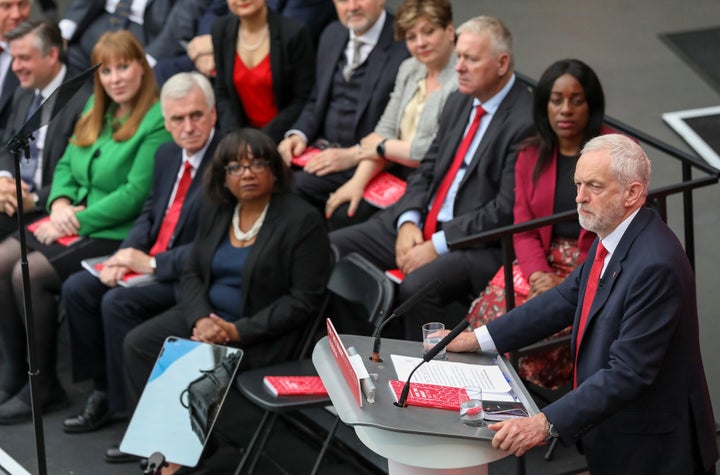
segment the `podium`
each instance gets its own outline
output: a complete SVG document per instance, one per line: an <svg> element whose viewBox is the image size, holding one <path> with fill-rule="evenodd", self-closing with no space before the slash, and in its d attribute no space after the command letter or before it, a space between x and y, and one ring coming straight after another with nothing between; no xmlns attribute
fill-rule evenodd
<svg viewBox="0 0 720 475"><path fill-rule="evenodd" d="M354 346L362 357L369 374L377 374L375 403L371 404L364 400L361 408L356 402L332 354L327 336L317 343L313 352L312 361L327 390L339 417L344 423L353 427L358 437L368 448L388 459L390 475L474 475L487 473L487 464L510 454L492 448L490 441L495 433L486 428L477 428L466 426L460 420L458 411L409 406L400 408L393 405L394 399L387 382L397 377L390 355L393 354L422 357L422 342L382 339L382 362L376 363L369 360L374 340L370 337L347 335L340 335L344 347ZM536 414L539 410L511 366L504 357L478 353L448 353L448 361L500 366L515 393L531 415Z"/></svg>

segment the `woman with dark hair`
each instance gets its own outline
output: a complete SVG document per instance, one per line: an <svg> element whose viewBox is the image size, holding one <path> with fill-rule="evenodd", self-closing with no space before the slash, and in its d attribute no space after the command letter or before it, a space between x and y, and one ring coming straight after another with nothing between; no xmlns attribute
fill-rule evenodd
<svg viewBox="0 0 720 475"><path fill-rule="evenodd" d="M165 128L158 98L159 92L142 46L131 33L121 30L102 35L92 52L92 64L103 63L94 74L94 91L74 129L73 135L55 169L47 202L48 218L27 235L29 265L39 373L39 394L45 411L67 406L67 397L56 376L57 317L57 299L64 278L81 269L82 259L109 254L115 251L139 214L151 186L154 155L159 146L173 139ZM0 337L3 349L3 375L0 388L0 423L22 422L31 418L24 331L22 317L22 282L19 241L12 236L0 243L0 304L4 309L0 319ZM66 239L79 235L80 240L70 246L61 244Z"/></svg>
<svg viewBox="0 0 720 475"><path fill-rule="evenodd" d="M227 2L231 13L218 19L212 26L211 33L216 73L215 83L219 125L223 134L240 127L252 127L261 129L278 142L295 121L309 97L315 80L315 51L310 34L302 25L275 12L267 7L265 0L249 0L241 2Z"/></svg>
<svg viewBox="0 0 720 475"><path fill-rule="evenodd" d="M533 116L537 134L523 143L516 162L514 220L515 224L576 208L573 180L575 164L582 146L589 140L599 135L614 132L602 125L604 114L604 93L595 72L583 62L574 58L554 62L542 75L534 92ZM516 306L556 286L578 265L583 262L595 235L581 228L576 219L515 234L513 240L517 261L512 264ZM566 346L520 359L520 376L540 386L554 389L568 383L572 377L572 359ZM505 313L504 269L501 268L481 295L473 303L467 317L475 328L481 326Z"/></svg>
<svg viewBox="0 0 720 475"><path fill-rule="evenodd" d="M220 142L205 177L206 192L210 202L201 207L200 221L186 269L180 280L179 302L176 306L136 327L125 339L123 353L130 408L137 402L165 338L172 335L210 343L236 346L245 350L240 369L256 368L285 361L290 355L305 325L318 313L331 267L330 245L324 221L318 211L289 191L291 175L271 138L260 131L246 128L232 132Z"/></svg>

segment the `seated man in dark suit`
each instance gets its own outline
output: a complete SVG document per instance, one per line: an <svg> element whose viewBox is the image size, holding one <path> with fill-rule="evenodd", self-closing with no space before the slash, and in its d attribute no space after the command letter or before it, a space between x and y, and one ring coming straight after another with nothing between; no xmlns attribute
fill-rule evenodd
<svg viewBox="0 0 720 475"><path fill-rule="evenodd" d="M154 67L155 59L177 55L184 51L182 43L190 40L195 30L195 23L211 0L147 0L143 2L137 2L130 0L72 0L69 4L63 18L58 24L68 45L68 63L72 68L85 69L90 66L90 54L94 45L104 32L125 29L134 34L145 48L150 64Z"/></svg>
<svg viewBox="0 0 720 475"><path fill-rule="evenodd" d="M338 1L334 2L340 20L330 24L322 33L319 44L316 71L316 83L310 98L299 118L279 145L279 151L288 165L293 157L302 154L306 148L321 139L333 145L311 159L304 169L295 173L296 190L323 209L328 195L351 177L359 159L353 146L373 130L384 110L392 90L399 65L409 54L404 42L395 41L393 34L393 16L384 10L384 0L370 0L363 2Z"/></svg>
<svg viewBox="0 0 720 475"><path fill-rule="evenodd" d="M122 365L122 347L124 336L138 324L172 306L176 301L175 286L196 231L199 205L202 194L202 178L204 170L214 151L217 140L214 131L216 117L214 93L208 80L198 72L177 74L167 81L161 91L161 103L166 127L172 134L174 142L161 146L156 153L151 192L140 215L118 251L106 261L98 279L84 270L70 276L63 285L62 296L69 323L74 380L94 379L95 387L83 412L64 421L64 431L74 433L95 430L108 421L110 415L122 413L125 409L125 396ZM118 282L128 272L155 274L156 281L146 286L126 287L118 286Z"/></svg>
<svg viewBox="0 0 720 475"><path fill-rule="evenodd" d="M399 301L404 301L436 278L439 282L417 307L403 317L405 338L420 340L421 324L430 321L447 321L443 305L453 300L467 298L483 288L501 264L501 253L498 243L467 249L449 250L447 244L463 237L512 223L514 196L514 165L517 151L514 146L532 133L532 92L513 75L512 34L500 20L490 17L478 17L465 22L458 30L456 49L459 90L448 98L442 113L436 137L416 171L409 176L406 193L395 205L373 216L369 221L335 231L331 235L331 240L343 254L359 252L383 269L398 268L406 274L399 290Z"/></svg>
<svg viewBox="0 0 720 475"><path fill-rule="evenodd" d="M584 451L591 474L715 474L718 452L711 402L701 356L694 271L680 242L656 212L645 207L651 172L650 160L639 145L620 133L596 137L586 144L577 163L574 176L580 225L598 236L588 253L588 258L564 282L473 332L464 332L446 348L450 351L508 352L530 345L572 324L571 350L575 367L573 390L530 418L512 419L488 426L496 432L492 442L493 447L519 456L555 437L566 443L576 442Z"/></svg>
<svg viewBox="0 0 720 475"><path fill-rule="evenodd" d="M64 152L77 120L91 92L91 82L87 83L70 101L49 124L36 131L30 145L31 156L29 162L23 157L21 161L21 173L23 192L22 204L17 202L14 174L15 168L14 159L4 145L19 131L34 111L71 75L65 65L65 56L62 37L56 24L48 20L23 23L6 35L13 61L11 74L18 78L21 87L17 88L13 97L10 115L0 149L0 239L17 229L16 212L18 206L22 206L26 215L26 222L31 222L38 218L44 211L55 167ZM55 107L48 103L45 107Z"/></svg>
<svg viewBox="0 0 720 475"><path fill-rule="evenodd" d="M13 95L19 84L16 76L12 73L11 68L12 58L8 48L6 34L23 22L28 20L31 10L31 0L0 0L0 137L5 135L5 127L11 108L11 102Z"/></svg>

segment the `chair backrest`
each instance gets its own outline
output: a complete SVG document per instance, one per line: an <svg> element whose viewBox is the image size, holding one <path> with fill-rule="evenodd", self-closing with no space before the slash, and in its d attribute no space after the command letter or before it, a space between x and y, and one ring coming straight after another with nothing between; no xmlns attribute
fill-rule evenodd
<svg viewBox="0 0 720 475"><path fill-rule="evenodd" d="M386 278L383 272L359 254L351 253L335 261L327 286L327 294L319 314L303 333L302 344L296 354L296 358L303 358L307 356L316 339L320 326L324 324L325 317L338 317L333 321L336 325L340 323L337 319L352 319L358 316L359 309L368 328L374 328L375 324L386 316L394 301L395 288L392 282ZM335 315L329 313L330 308Z"/></svg>
<svg viewBox="0 0 720 475"><path fill-rule="evenodd" d="M347 301L357 304L365 310L367 322L374 326L376 322L382 320L387 314L394 301L394 285L384 274L381 270L357 253L350 253L339 260L335 265L328 283L328 290L332 293Z"/></svg>

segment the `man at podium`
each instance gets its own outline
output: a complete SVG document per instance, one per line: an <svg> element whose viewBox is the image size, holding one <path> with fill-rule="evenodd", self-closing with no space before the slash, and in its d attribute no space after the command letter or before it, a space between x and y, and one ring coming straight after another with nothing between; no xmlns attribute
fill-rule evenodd
<svg viewBox="0 0 720 475"><path fill-rule="evenodd" d="M518 455L557 436L565 443L576 441L586 456L591 474L639 473L714 473L718 454L712 410L700 352L694 273L679 241L655 211L645 207L651 165L640 145L619 134L598 137L587 143L578 161L574 177L580 225L598 235L585 261L563 283L483 327L463 334L447 347L449 351L512 351L547 337L572 323L571 354L575 355L574 389L531 418L510 420L488 426L496 432L492 446Z"/></svg>

